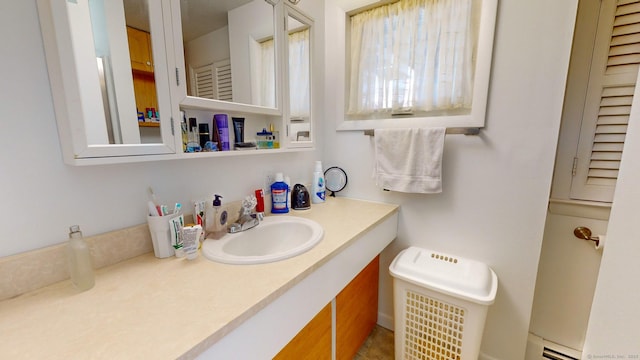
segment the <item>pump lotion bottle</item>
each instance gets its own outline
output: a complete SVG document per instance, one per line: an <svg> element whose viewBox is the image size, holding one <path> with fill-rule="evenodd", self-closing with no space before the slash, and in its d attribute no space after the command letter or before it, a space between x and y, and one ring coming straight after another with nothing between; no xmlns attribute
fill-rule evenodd
<svg viewBox="0 0 640 360"><path fill-rule="evenodd" d="M313 174L312 195L312 203L316 204L325 202L325 182L324 175L322 169L322 165L321 161L315 161L315 169Z"/></svg>
<svg viewBox="0 0 640 360"><path fill-rule="evenodd" d="M93 268L88 244L85 241L78 225L74 225L70 227L69 240L67 244L67 251L69 266L69 272L72 283L79 290L84 291L92 288L95 283Z"/></svg>

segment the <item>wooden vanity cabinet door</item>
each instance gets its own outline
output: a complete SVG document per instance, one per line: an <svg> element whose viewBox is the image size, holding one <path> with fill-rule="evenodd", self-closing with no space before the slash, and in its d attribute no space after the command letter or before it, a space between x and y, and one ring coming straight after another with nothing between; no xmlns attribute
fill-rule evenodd
<svg viewBox="0 0 640 360"><path fill-rule="evenodd" d="M153 73L153 63L152 59L150 34L144 31L129 27L127 27L127 33L129 45L129 49L132 69L136 71L141 71L151 73Z"/></svg>
<svg viewBox="0 0 640 360"><path fill-rule="evenodd" d="M137 111L143 112L145 117L147 117L146 110L152 108L158 111L160 110L158 105L151 48L151 38L149 33L131 27L127 27L127 32L132 71L134 91ZM159 127L159 123L144 123L140 126L150 126Z"/></svg>
<svg viewBox="0 0 640 360"><path fill-rule="evenodd" d="M349 360L353 359L357 352L374 328L377 322L378 300L379 256L374 259L336 296L336 358L340 360L344 359Z"/></svg>
<svg viewBox="0 0 640 360"><path fill-rule="evenodd" d="M352 360L377 323L378 299L379 255L373 260L336 296L336 359ZM279 360L318 360L331 359L332 348L332 311L330 302L273 358Z"/></svg>
<svg viewBox="0 0 640 360"><path fill-rule="evenodd" d="M277 360L300 360L304 359L313 360L330 360L332 351L332 321L331 317L332 313L331 303L329 303L273 358Z"/></svg>

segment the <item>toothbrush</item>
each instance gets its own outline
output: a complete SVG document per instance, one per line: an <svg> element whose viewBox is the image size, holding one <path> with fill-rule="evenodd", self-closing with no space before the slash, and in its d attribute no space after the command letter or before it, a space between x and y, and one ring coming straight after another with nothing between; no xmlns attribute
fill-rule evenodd
<svg viewBox="0 0 640 360"><path fill-rule="evenodd" d="M151 186L148 187L149 194L151 199L149 203L154 205L155 209L156 209L155 213L157 213L159 217L160 216L166 215L163 211L162 207L160 205L157 200L157 198ZM151 205L149 205L150 215L151 213Z"/></svg>
<svg viewBox="0 0 640 360"><path fill-rule="evenodd" d="M152 187L150 186L149 185L148 189L151 199L151 200L156 207L157 205L158 207L159 203L155 194Z"/></svg>
<svg viewBox="0 0 640 360"><path fill-rule="evenodd" d="M154 203L150 200L149 202L148 200L148 207L149 215L152 216L158 216L158 212L156 207Z"/></svg>

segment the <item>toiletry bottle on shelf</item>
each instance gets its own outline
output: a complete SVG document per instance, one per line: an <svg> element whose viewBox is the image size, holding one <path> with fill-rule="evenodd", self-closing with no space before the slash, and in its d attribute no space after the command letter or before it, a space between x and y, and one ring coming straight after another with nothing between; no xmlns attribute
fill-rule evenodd
<svg viewBox="0 0 640 360"><path fill-rule="evenodd" d="M325 202L325 182L322 167L321 161L315 161L315 169L313 174L312 195L312 203L321 203Z"/></svg>
<svg viewBox="0 0 640 360"><path fill-rule="evenodd" d="M72 283L78 289L82 291L87 290L93 287L95 283L92 262L88 244L85 241L78 225L74 225L70 227L69 240L67 244L67 253L69 265L69 272Z"/></svg>
<svg viewBox="0 0 640 360"><path fill-rule="evenodd" d="M192 117L190 118L189 119L189 130L188 137L189 143L193 143L198 144L199 142L199 137L197 119Z"/></svg>
<svg viewBox="0 0 640 360"><path fill-rule="evenodd" d="M198 124L199 141L200 147L204 148L206 143L210 141L209 125L206 123L200 123L202 124Z"/></svg>
<svg viewBox="0 0 640 360"><path fill-rule="evenodd" d="M187 121L185 113L181 111L182 116L181 127L182 142L183 148L183 152L186 152L187 148L188 138Z"/></svg>
<svg viewBox="0 0 640 360"><path fill-rule="evenodd" d="M284 182L284 178L282 173L276 173L276 180L271 186L272 206L271 213L288 213L289 211L287 206L288 190L288 185Z"/></svg>
<svg viewBox="0 0 640 360"><path fill-rule="evenodd" d="M273 137L273 147L274 149L278 149L280 148L279 131L275 130L275 128L273 124L271 123L269 127Z"/></svg>
<svg viewBox="0 0 640 360"><path fill-rule="evenodd" d="M228 116L225 114L214 114L214 121L218 130L218 134L219 138L218 148L222 151L226 151L230 150L230 146L228 122Z"/></svg>

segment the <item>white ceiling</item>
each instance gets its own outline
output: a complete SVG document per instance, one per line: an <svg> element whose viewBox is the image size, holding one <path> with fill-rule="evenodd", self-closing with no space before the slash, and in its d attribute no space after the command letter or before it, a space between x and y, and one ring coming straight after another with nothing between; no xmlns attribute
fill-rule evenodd
<svg viewBox="0 0 640 360"><path fill-rule="evenodd" d="M205 34L223 27L227 25L227 12L233 9L252 1L265 1L263 0L180 0L181 8L181 14L183 29L183 40L188 41Z"/></svg>
<svg viewBox="0 0 640 360"><path fill-rule="evenodd" d="M188 41L228 25L227 12L232 9L236 8L252 1L265 1L263 0L180 0L181 14L183 30L183 40ZM149 23L147 5L148 1L158 1L156 0L124 0L125 13L128 25L142 30L149 31Z"/></svg>

